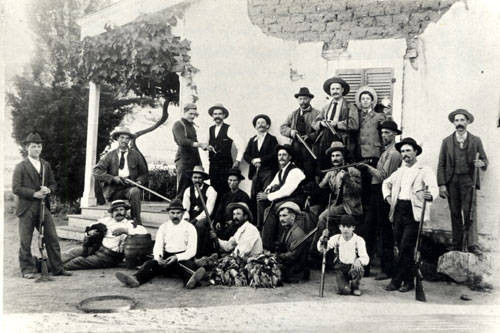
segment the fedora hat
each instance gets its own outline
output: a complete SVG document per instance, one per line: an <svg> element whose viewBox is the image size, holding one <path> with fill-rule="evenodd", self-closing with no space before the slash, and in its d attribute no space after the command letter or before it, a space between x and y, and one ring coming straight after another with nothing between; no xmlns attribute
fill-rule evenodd
<svg viewBox="0 0 500 333"><path fill-rule="evenodd" d="M124 207L126 211L130 209L130 205L126 202L123 200L116 200L112 201L111 205L108 209L108 212L111 213L117 208L122 207Z"/></svg>
<svg viewBox="0 0 500 333"><path fill-rule="evenodd" d="M117 127L112 133L111 135L113 139L113 140L117 140L118 136L122 134L128 135L130 138L134 138L135 136L136 135L132 133L128 127Z"/></svg>
<svg viewBox="0 0 500 333"><path fill-rule="evenodd" d="M238 177L239 180L244 180L245 178L242 174L240 169L238 168L231 168L227 173L227 175L228 177L232 175Z"/></svg>
<svg viewBox="0 0 500 333"><path fill-rule="evenodd" d="M346 214L341 216L338 224L340 225L347 226L355 226L358 224L356 219L353 216L349 215Z"/></svg>
<svg viewBox="0 0 500 333"><path fill-rule="evenodd" d="M298 98L300 96L305 96L311 98L311 99L314 98L314 95L310 93L308 88L306 87L302 87L298 90L300 91L293 96L296 98Z"/></svg>
<svg viewBox="0 0 500 333"><path fill-rule="evenodd" d="M285 150L290 155L293 160L295 152L293 146L292 146L288 144L283 144L285 145L278 145L276 148L276 154L281 150Z"/></svg>
<svg viewBox="0 0 500 333"><path fill-rule="evenodd" d="M355 103L358 108L361 109L361 105L360 100L361 94L366 92L370 94L372 98L372 108L374 108L376 104L377 106L378 96L376 92L372 87L368 86L362 86L364 87L360 87L355 96Z"/></svg>
<svg viewBox="0 0 500 333"><path fill-rule="evenodd" d="M197 108L196 104L192 103L189 103L185 104L183 109L184 111L185 112L192 109L197 110Z"/></svg>
<svg viewBox="0 0 500 333"><path fill-rule="evenodd" d="M226 119L229 115L229 111L222 105L224 104L219 103L209 108L208 112L211 117L213 115L213 111L219 109L217 110L222 110L224 112L224 116Z"/></svg>
<svg viewBox="0 0 500 333"><path fill-rule="evenodd" d="M33 133L29 133L23 142L24 144L35 143L43 143L43 141L40 135L36 132L31 132Z"/></svg>
<svg viewBox="0 0 500 333"><path fill-rule="evenodd" d="M346 148L344 144L340 141L333 141L330 146L325 152L326 155L330 155L332 152L337 151L341 151L345 156L346 150Z"/></svg>
<svg viewBox="0 0 500 333"><path fill-rule="evenodd" d="M301 213L301 209L300 209L299 205L292 201L286 201L279 206L277 210L277 213L279 213L282 209L287 208L291 210L297 215Z"/></svg>
<svg viewBox="0 0 500 333"><path fill-rule="evenodd" d="M464 109L456 109L450 113L448 117L449 121L453 123L454 121L454 119L457 114L461 114L465 116L468 120L470 124L471 123L474 121L474 116L468 111Z"/></svg>
<svg viewBox="0 0 500 333"><path fill-rule="evenodd" d="M248 216L248 218L250 222L253 221L253 216L247 204L243 202L235 202L229 204L226 209L226 215L229 216L231 215L234 210L234 209L239 208L243 210Z"/></svg>
<svg viewBox="0 0 500 333"><path fill-rule="evenodd" d="M348 94L350 90L350 86L349 85L346 81L339 77L333 77L326 80L323 85L323 90L328 94L326 95L330 95L330 87L332 83L338 83L344 88L343 95L344 96Z"/></svg>
<svg viewBox="0 0 500 333"><path fill-rule="evenodd" d="M396 122L395 122L391 120L386 120L380 125L380 129L388 129L396 133L396 135L400 135L402 133L401 130L398 129L397 126Z"/></svg>
<svg viewBox="0 0 500 333"><path fill-rule="evenodd" d="M422 152L422 147L419 145L417 143L413 138L409 137L402 139L401 141L395 144L395 147L398 152L401 152L401 148L402 146L407 144L413 146L416 151L416 154L417 156L421 154Z"/></svg>
<svg viewBox="0 0 500 333"><path fill-rule="evenodd" d="M184 208L180 199L175 199L171 201L167 209L167 211L174 210L174 209L177 210L185 211L186 209Z"/></svg>
<svg viewBox="0 0 500 333"><path fill-rule="evenodd" d="M259 114L253 118L252 122L254 127L255 127L256 123L259 118L263 118L267 123L270 127L271 123L271 121L270 117L264 114Z"/></svg>
<svg viewBox="0 0 500 333"><path fill-rule="evenodd" d="M205 171L203 167L204 166L198 165L196 167L195 165L191 171L188 171L189 175L191 176L196 173L201 174L205 180L210 178L209 177L209 176Z"/></svg>

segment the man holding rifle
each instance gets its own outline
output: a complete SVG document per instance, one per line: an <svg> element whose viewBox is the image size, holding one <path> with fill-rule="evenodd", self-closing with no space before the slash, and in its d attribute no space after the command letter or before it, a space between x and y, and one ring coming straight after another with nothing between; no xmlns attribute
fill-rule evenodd
<svg viewBox="0 0 500 333"><path fill-rule="evenodd" d="M442 141L437 172L437 178L440 196L448 199L451 218L452 227L453 249L462 251L465 247L464 240L468 243L468 250L475 251L477 248L477 221L472 221L471 210L475 204L473 201L473 191L479 188L479 178L476 170L480 168L484 171L486 170L488 163L487 157L483 147L481 139L467 131L468 125L474 121L473 115L465 109L457 109L449 114L448 119L455 126L456 131ZM477 181L475 185L473 182L475 177ZM478 153L480 158L475 158Z"/></svg>
<svg viewBox="0 0 500 333"><path fill-rule="evenodd" d="M140 185L145 184L147 178L148 172L147 166L143 157L138 151L129 148L129 142L135 136L127 127L119 127L113 133L111 137L119 143L118 148L111 151L101 158L93 170L93 174L96 180L103 184L103 194L108 203L118 199L124 199L129 200L131 208L131 216L136 225L142 225L141 214L141 190L125 181L129 179Z"/></svg>
<svg viewBox="0 0 500 333"><path fill-rule="evenodd" d="M43 141L38 133L32 133L27 136L24 142L25 147L28 154L27 158L16 165L13 175L13 193L18 196L18 201L16 210L16 214L19 218L19 233L20 241L19 260L21 271L21 277L28 279L34 279L36 271L35 261L31 253L31 246L34 228L39 229L42 223L44 243L47 252L48 260L48 264L52 271L53 275L72 275L64 270L56 230L50 212L50 193L54 192L56 188L56 183L49 163L41 158L42 146ZM41 211L44 211L44 215L40 217ZM42 205L46 206L42 210Z"/></svg>

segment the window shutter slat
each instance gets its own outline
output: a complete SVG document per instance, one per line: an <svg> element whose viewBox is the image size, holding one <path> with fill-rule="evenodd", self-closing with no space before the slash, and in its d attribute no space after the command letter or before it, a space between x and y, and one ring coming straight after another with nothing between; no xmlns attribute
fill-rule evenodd
<svg viewBox="0 0 500 333"><path fill-rule="evenodd" d="M349 102L353 103L354 101L355 95L358 89L364 84L363 75L363 69L342 69L336 71L336 76L337 76L345 80L350 86L350 91L344 98Z"/></svg>

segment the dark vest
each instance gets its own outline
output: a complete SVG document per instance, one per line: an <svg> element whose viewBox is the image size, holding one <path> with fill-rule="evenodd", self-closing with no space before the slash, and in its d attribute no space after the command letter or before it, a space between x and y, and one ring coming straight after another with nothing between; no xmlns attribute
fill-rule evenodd
<svg viewBox="0 0 500 333"><path fill-rule="evenodd" d="M289 167L280 175L281 169L278 173L279 188L280 188L284 185L289 174L291 170L292 170L298 167L293 163L290 163ZM296 201L293 199L298 199L299 201L304 199L305 195L303 191L302 183L301 182L288 198L289 199L293 201ZM284 199L283 197L280 201Z"/></svg>
<svg viewBox="0 0 500 333"><path fill-rule="evenodd" d="M215 125L211 126L209 130L209 144L215 149L216 153L213 153L211 150L209 153L209 159L211 163L215 161L223 163L228 163L232 164L232 160L231 151L233 140L227 136L229 125L224 123L223 123L217 137L215 137Z"/></svg>
<svg viewBox="0 0 500 333"><path fill-rule="evenodd" d="M469 143L468 136L467 138L464 143L464 144L463 148L460 148L460 144L457 140L456 136L454 136L454 174L469 174L470 170L469 166L467 162L467 147Z"/></svg>
<svg viewBox="0 0 500 333"><path fill-rule="evenodd" d="M203 207L201 199L195 195L196 191L196 190L193 184L189 187L190 193L190 206L189 213L190 219L194 219L195 218L203 212ZM208 185L205 184L201 189L201 191L203 198L206 204L207 199L207 195ZM194 209L195 207L199 208L195 211Z"/></svg>

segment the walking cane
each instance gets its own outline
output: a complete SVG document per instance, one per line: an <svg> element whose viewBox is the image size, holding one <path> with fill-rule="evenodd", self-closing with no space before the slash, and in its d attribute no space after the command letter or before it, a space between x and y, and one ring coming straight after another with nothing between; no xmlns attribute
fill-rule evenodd
<svg viewBox="0 0 500 333"><path fill-rule="evenodd" d="M469 212L469 221L464 221L464 228L462 236L462 251L467 253L468 249L468 236L469 230L472 224L476 220L475 216L477 213L475 205L476 203L476 189L478 177L478 168L474 166L473 182L472 187L472 192L470 205ZM474 162L479 160L480 154L481 153L477 152L475 158Z"/></svg>
<svg viewBox="0 0 500 333"><path fill-rule="evenodd" d="M325 275L326 263L326 259L327 247L326 247L323 252L322 261L321 274L320 278L320 282L319 297L323 297L324 295ZM331 194L330 192L329 196L327 212L327 218L325 231L326 229L328 232L329 222L329 214L330 216L329 210L331 202Z"/></svg>
<svg viewBox="0 0 500 333"><path fill-rule="evenodd" d="M416 243L414 252L415 272L415 298L417 301L426 302L426 298L422 283L423 279L423 276L420 269L421 261L421 257L419 249L422 231L424 222L426 207L426 200L424 199L418 230ZM425 191L429 190L427 184L424 189Z"/></svg>

